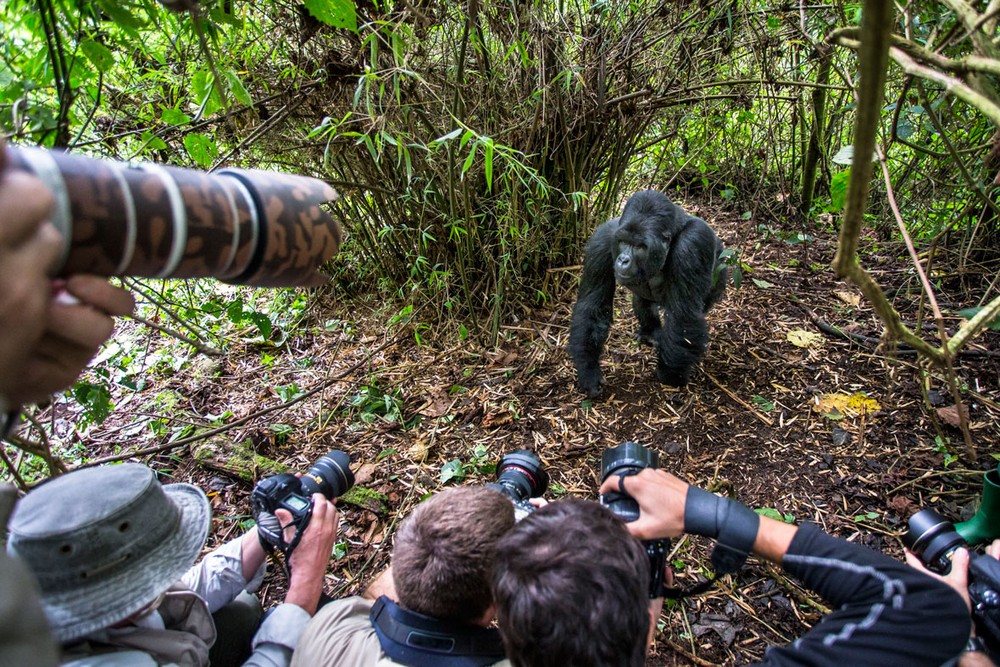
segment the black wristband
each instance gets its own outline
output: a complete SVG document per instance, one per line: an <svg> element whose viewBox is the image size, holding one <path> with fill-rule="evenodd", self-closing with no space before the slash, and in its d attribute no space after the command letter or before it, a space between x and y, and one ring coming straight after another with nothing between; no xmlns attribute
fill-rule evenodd
<svg viewBox="0 0 1000 667"><path fill-rule="evenodd" d="M726 574L737 571L742 565L751 551L759 528L759 515L736 501L718 496L694 486L689 486L686 498L684 521L684 532L715 538L717 543L711 554L711 560L714 568L718 574Z"/></svg>

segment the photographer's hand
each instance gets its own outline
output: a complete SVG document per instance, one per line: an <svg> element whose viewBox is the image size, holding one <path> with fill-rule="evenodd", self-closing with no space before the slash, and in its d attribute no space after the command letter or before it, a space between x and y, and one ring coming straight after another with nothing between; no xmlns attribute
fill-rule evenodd
<svg viewBox="0 0 1000 667"><path fill-rule="evenodd" d="M960 546L952 556L952 567L947 575L940 575L924 567L919 558L908 549L905 550L905 559L908 565L931 577L947 584L957 592L971 611L971 603L968 590L968 567L970 558L968 550Z"/></svg>
<svg viewBox="0 0 1000 667"><path fill-rule="evenodd" d="M45 328L37 342L27 354L20 382L9 396L12 402L21 403L37 402L70 385L114 330L114 316L125 316L133 313L134 301L130 293L97 276L77 275L63 281L51 281L52 296L44 318Z"/></svg>
<svg viewBox="0 0 1000 667"><path fill-rule="evenodd" d="M5 148L0 142L0 396L15 404L22 401L25 362L44 330L50 298L48 270L56 262L62 246L62 238L54 226L47 222L53 203L52 195L40 180L19 171L6 170Z"/></svg>
<svg viewBox="0 0 1000 667"><path fill-rule="evenodd" d="M684 533L684 522L685 506L689 484L673 475L658 469L646 468L636 475L624 477L611 476L606 479L600 488L600 493L605 494L624 490L637 501L641 513L637 520L626 524L629 531L633 536L643 540L676 537Z"/></svg>
<svg viewBox="0 0 1000 667"><path fill-rule="evenodd" d="M335 506L323 494L314 494L312 516L300 542L290 556L291 578L285 602L297 605L312 615L316 612L321 595L326 571L336 539L339 517Z"/></svg>

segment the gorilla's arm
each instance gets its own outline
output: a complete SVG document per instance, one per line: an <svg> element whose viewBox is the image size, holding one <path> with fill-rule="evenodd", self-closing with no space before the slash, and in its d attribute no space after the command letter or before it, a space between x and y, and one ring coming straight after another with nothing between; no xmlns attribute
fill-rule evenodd
<svg viewBox="0 0 1000 667"><path fill-rule="evenodd" d="M613 317L613 298L616 285L613 267L617 250L614 235L619 223L617 218L605 222L597 228L586 245L583 272L577 301L573 310L569 342L569 353L576 367L580 391L589 397L595 397L600 393L602 381L599 360L608 337Z"/></svg>
<svg viewBox="0 0 1000 667"><path fill-rule="evenodd" d="M718 259L718 239L705 222L689 215L684 229L675 236L664 269L666 279L664 285L666 291L661 302L664 312L663 326L655 335L658 356L657 375L659 382L673 386L683 386L688 382L691 369L705 352L709 336L705 314L710 300L717 299L713 284L715 266Z"/></svg>

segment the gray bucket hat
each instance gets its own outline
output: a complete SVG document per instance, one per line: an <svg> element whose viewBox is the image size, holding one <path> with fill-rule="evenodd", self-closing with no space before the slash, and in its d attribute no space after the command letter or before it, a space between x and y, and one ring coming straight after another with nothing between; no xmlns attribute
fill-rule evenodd
<svg viewBox="0 0 1000 667"><path fill-rule="evenodd" d="M8 553L23 560L39 581L43 607L56 639L65 643L111 625L135 613L173 585L194 564L206 540L210 523L211 505L201 489L182 483L161 486L152 470L136 463L85 469L64 475L31 491L17 504L9 528Z"/></svg>

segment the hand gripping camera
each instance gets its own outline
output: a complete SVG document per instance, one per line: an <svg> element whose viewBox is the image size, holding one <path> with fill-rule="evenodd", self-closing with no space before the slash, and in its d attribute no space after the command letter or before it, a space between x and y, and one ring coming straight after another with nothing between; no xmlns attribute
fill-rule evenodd
<svg viewBox="0 0 1000 667"><path fill-rule="evenodd" d="M601 475L602 484L610 475L628 476L636 474L644 468L658 468L658 454L638 443L626 442L615 447L606 449L602 454ZM665 539L643 541L649 559L650 573L649 598L653 599L664 596L664 574L670 541ZM631 496L617 492L601 495L600 502L626 523L638 520L640 511L638 504Z"/></svg>
<svg viewBox="0 0 1000 667"><path fill-rule="evenodd" d="M1000 561L992 557L969 551L968 590L972 607L972 616L977 629L977 635L983 638L991 656L996 656L1000 650ZM920 558L925 567L941 575L947 574L951 571L952 556L958 547L966 546L966 542L956 530L954 525L933 510L925 509L913 515L909 520L909 529L902 539L907 548Z"/></svg>
<svg viewBox="0 0 1000 667"><path fill-rule="evenodd" d="M284 554L287 568L287 559L298 544L312 516L313 505L312 494L320 493L331 500L346 493L354 484L354 476L349 467L349 457L344 451L334 450L322 457L300 477L290 474L278 474L261 480L254 489L251 495L252 512L258 528L258 537L265 550L271 555L276 548ZM276 514L277 509L287 510L291 515L291 522L283 529ZM294 525L295 533L291 541L285 540L285 530Z"/></svg>
<svg viewBox="0 0 1000 667"><path fill-rule="evenodd" d="M508 497L515 507L515 521L519 521L536 509L527 499L542 496L548 487L549 479L537 455L525 448L508 454L501 458L497 465L497 481L486 485Z"/></svg>

